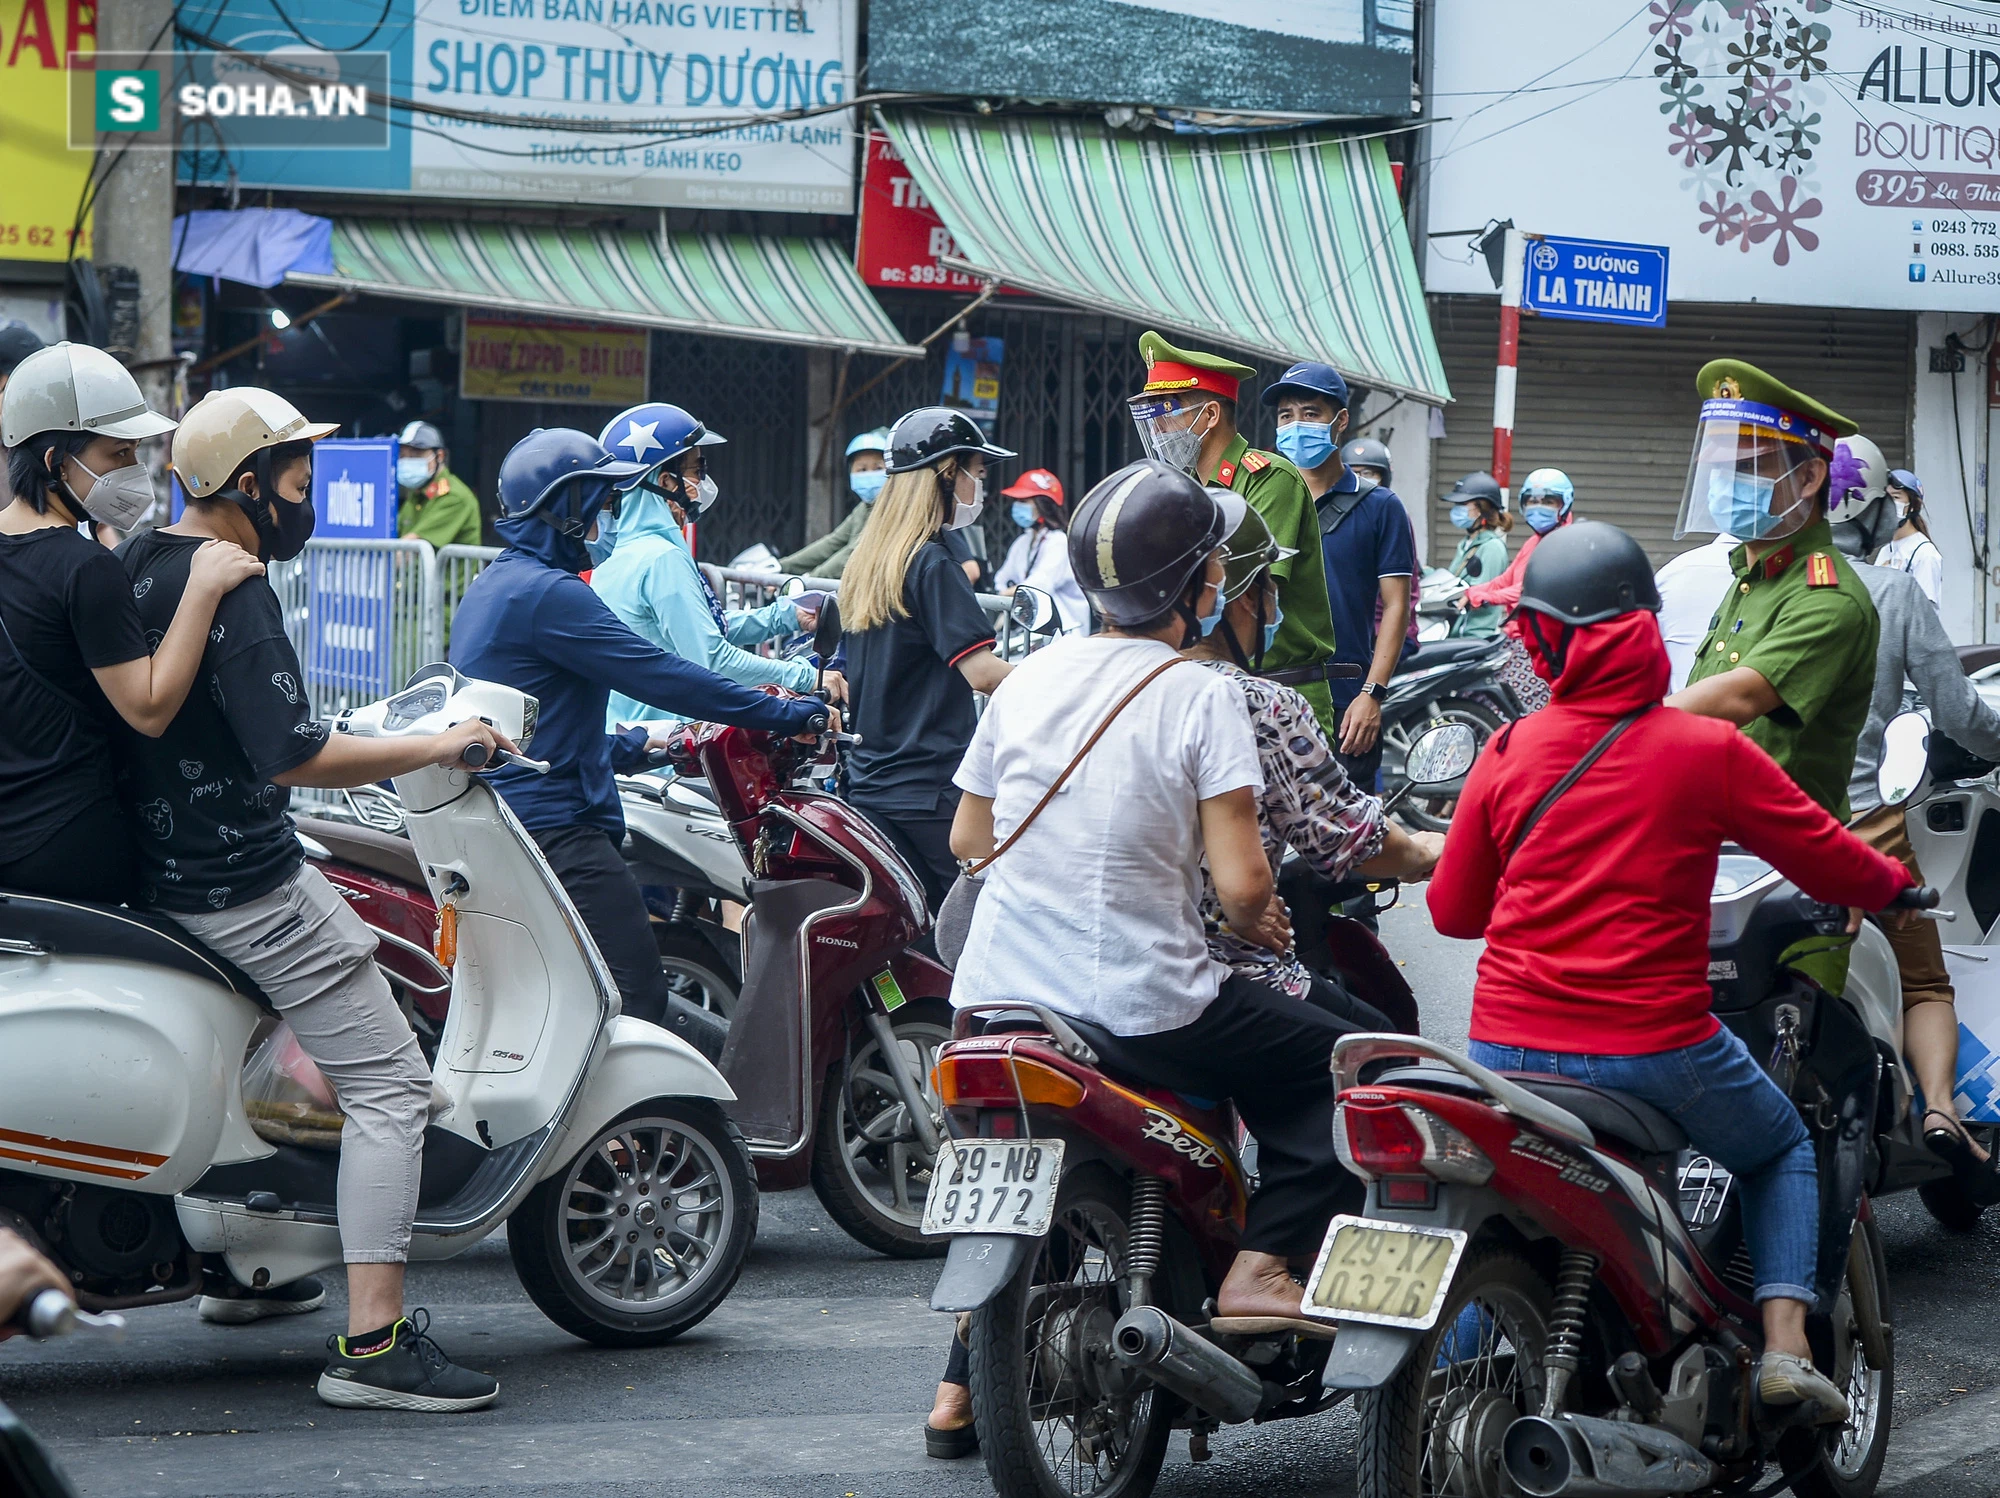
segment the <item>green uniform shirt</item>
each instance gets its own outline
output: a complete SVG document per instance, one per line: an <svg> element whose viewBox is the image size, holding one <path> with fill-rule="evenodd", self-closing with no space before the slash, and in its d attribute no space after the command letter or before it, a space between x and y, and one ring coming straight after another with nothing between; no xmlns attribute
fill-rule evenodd
<svg viewBox="0 0 2000 1498"><path fill-rule="evenodd" d="M482 527L478 503L473 491L443 465L423 490L403 490L398 515L399 536L426 540L436 549L451 545L481 545Z"/></svg>
<svg viewBox="0 0 2000 1498"><path fill-rule="evenodd" d="M1737 585L1723 598L1687 679L1689 684L1744 666L1757 670L1777 692L1782 705L1743 731L1774 758L1809 796L1840 818L1848 814L1847 792L1858 736L1869 714L1880 628L1871 596L1847 560L1834 550L1829 524L1823 519L1798 532L1786 546L1753 564L1741 545L1730 554Z"/></svg>
<svg viewBox="0 0 2000 1498"><path fill-rule="evenodd" d="M1308 487L1295 466L1278 454L1252 449L1240 432L1225 449L1214 475L1206 482L1235 490L1264 518L1279 546L1297 548L1297 555L1275 564L1271 570L1279 585L1283 618L1275 640L1263 661L1265 669L1275 671L1325 663L1333 656L1334 640L1317 512ZM1339 719L1325 681L1300 683L1295 689L1308 700L1328 737L1337 742Z"/></svg>
<svg viewBox="0 0 2000 1498"><path fill-rule="evenodd" d="M828 534L779 560L781 572L838 580L849 561L873 510L873 503L856 503L846 517Z"/></svg>

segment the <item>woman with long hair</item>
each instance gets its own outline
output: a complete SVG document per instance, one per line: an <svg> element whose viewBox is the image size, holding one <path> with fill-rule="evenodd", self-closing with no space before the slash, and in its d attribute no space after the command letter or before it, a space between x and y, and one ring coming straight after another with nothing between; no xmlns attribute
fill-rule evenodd
<svg viewBox="0 0 2000 1498"><path fill-rule="evenodd" d="M977 724L973 693L991 693L1011 669L994 654L995 632L963 569L943 544L946 533L972 525L982 513L987 462L1016 455L991 443L963 411L934 406L907 413L892 429L886 482L843 574L840 598L852 724L861 741L847 758L847 798L881 828L919 875L934 911L957 875L949 835L960 794L952 779Z"/></svg>
<svg viewBox="0 0 2000 1498"><path fill-rule="evenodd" d="M1039 468L1029 470L1001 493L1011 503L1010 516L1021 532L1011 545L994 579L1001 593L1010 595L1016 586L1026 585L1048 593L1056 606L1064 633L1090 630L1090 610L1071 568L1067 552L1064 491L1059 479L1048 470Z"/></svg>
<svg viewBox="0 0 2000 1498"><path fill-rule="evenodd" d="M1875 564L1910 574L1935 607L1939 605L1942 585L1942 555L1931 536L1923 514L1924 495L1920 479L1910 470L1892 470L1887 486L1888 494L1898 511L1899 523L1890 542L1877 555Z"/></svg>
<svg viewBox="0 0 2000 1498"><path fill-rule="evenodd" d="M1465 476L1443 498L1451 523L1463 533L1448 569L1470 588L1502 576L1509 565L1505 537L1513 524L1503 489L1488 474L1478 473ZM1475 608L1469 607L1455 619L1451 633L1457 637L1485 638L1498 634L1507 609L1495 603Z"/></svg>

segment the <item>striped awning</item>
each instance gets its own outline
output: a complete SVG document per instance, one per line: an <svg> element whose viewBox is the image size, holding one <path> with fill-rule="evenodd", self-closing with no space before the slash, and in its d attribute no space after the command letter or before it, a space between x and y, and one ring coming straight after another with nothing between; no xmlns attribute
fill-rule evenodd
<svg viewBox="0 0 2000 1498"><path fill-rule="evenodd" d="M889 355L917 355L862 284L844 249L825 239L730 234L654 234L630 231L429 220L337 219L332 233L333 274L292 272L287 282L403 298Z"/></svg>
<svg viewBox="0 0 2000 1498"><path fill-rule="evenodd" d="M1450 399L1383 142L1345 140L1322 131L1271 136L1185 137L1111 130L1099 121L1048 117L989 117L906 111L886 117L894 145L958 244L947 265L1056 299L1279 361L1324 360L1361 385L1440 404Z"/></svg>

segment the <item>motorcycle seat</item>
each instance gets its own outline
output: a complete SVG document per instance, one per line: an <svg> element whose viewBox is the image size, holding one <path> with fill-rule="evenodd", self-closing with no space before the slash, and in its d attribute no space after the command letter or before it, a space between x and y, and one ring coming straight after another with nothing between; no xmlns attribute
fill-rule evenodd
<svg viewBox="0 0 2000 1498"><path fill-rule="evenodd" d="M337 860L381 876L411 885L428 893L427 879L409 838L354 824L310 817L297 817L295 821L297 831L321 845Z"/></svg>
<svg viewBox="0 0 2000 1498"><path fill-rule="evenodd" d="M1140 1090L1157 1089L1171 1093L1194 1110L1207 1111L1216 1108L1216 1101L1199 1093L1200 1080L1188 1084L1188 1078L1162 1075L1163 1069L1143 1070L1131 1064L1120 1038L1102 1027L1065 1015L1066 1024L1097 1054L1100 1067L1110 1077ZM989 1034L1022 1031L1044 1032L1044 1024L1031 1010L996 1011L983 1016L982 1032Z"/></svg>
<svg viewBox="0 0 2000 1498"><path fill-rule="evenodd" d="M270 1013L277 1012L253 980L169 918L124 907L97 906L0 889L0 939L24 943L52 956L97 957L144 963L182 972L224 986Z"/></svg>
<svg viewBox="0 0 2000 1498"><path fill-rule="evenodd" d="M1688 1144L1684 1131L1669 1115L1632 1095L1598 1088L1560 1075L1503 1071L1504 1077L1547 1101L1563 1108L1589 1126L1601 1142L1611 1141L1644 1155L1677 1155ZM1485 1096L1478 1083L1454 1069L1433 1064L1395 1067L1366 1079L1370 1086L1422 1086L1473 1096Z"/></svg>

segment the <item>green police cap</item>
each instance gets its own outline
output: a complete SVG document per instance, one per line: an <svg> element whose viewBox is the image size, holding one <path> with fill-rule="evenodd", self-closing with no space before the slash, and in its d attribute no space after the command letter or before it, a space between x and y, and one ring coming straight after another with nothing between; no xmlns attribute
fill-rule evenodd
<svg viewBox="0 0 2000 1498"><path fill-rule="evenodd" d="M1813 444L1830 453L1833 439L1856 434L1859 424L1747 363L1733 358L1707 362L1696 376L1697 392L1703 401L1743 401L1789 413L1818 429L1824 440Z"/></svg>

